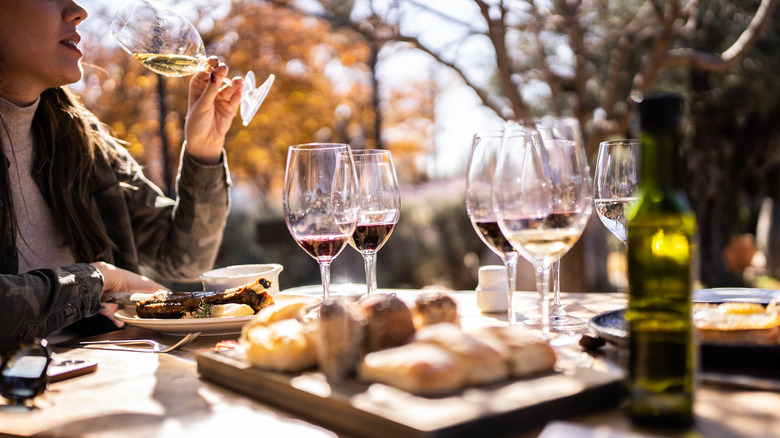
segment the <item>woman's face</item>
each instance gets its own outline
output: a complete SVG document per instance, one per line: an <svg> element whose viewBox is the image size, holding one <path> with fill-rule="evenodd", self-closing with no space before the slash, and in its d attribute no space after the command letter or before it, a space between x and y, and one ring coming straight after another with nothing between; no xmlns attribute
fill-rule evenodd
<svg viewBox="0 0 780 438"><path fill-rule="evenodd" d="M82 73L80 61L83 55L77 45L81 39L75 27L86 18L87 12L73 0L0 0L0 95L18 105L25 105L33 102L46 89L76 82L81 78Z"/></svg>

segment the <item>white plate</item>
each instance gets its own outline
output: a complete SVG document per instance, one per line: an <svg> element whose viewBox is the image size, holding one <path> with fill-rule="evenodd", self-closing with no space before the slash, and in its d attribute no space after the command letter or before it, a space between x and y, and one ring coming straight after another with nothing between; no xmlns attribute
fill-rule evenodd
<svg viewBox="0 0 780 438"><path fill-rule="evenodd" d="M119 320L133 326L157 331L163 334L180 336L193 332L201 332L201 336L210 336L239 334L244 324L252 320L254 315L238 317L204 318L171 319L141 318L137 316L134 308L128 308L117 311L114 316ZM318 297L299 295L285 294L274 297L275 303L283 304L290 301L305 300L311 307L317 304L322 300Z"/></svg>
<svg viewBox="0 0 780 438"><path fill-rule="evenodd" d="M693 300L697 302L708 302L712 303L731 302L748 302L764 304L769 303L772 299L776 298L780 301L780 291L776 290L749 288L712 288L708 289L703 289L695 290L693 296Z"/></svg>

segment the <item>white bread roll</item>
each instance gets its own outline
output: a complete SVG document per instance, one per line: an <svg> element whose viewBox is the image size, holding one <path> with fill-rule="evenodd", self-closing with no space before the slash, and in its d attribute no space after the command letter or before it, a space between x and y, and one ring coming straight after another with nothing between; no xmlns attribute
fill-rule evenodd
<svg viewBox="0 0 780 438"><path fill-rule="evenodd" d="M437 344L455 355L458 360L459 367L465 372L465 385L476 386L504 380L509 376L508 363L498 349L483 341L462 331L459 326L449 323L440 323L421 328L415 335L415 341Z"/></svg>
<svg viewBox="0 0 780 438"><path fill-rule="evenodd" d="M509 365L509 373L511 377L522 378L540 374L552 370L556 362L556 353L549 343L537 333L521 326L492 326L490 327L481 327L468 332L472 335L491 345L500 351Z"/></svg>
<svg viewBox="0 0 780 438"><path fill-rule="evenodd" d="M466 375L456 356L441 346L430 343L415 342L398 347L378 351L370 353L364 357L358 368L358 379L367 382L377 382L386 384L417 395L436 396L449 394L459 390L464 386Z"/></svg>
<svg viewBox="0 0 780 438"><path fill-rule="evenodd" d="M258 324L244 326L240 342L245 350L245 357L250 364L263 369L282 372L297 372L313 367L317 364L317 344L315 339L316 323L305 324L295 319L283 319L266 325Z"/></svg>
<svg viewBox="0 0 780 438"><path fill-rule="evenodd" d="M366 331L365 348L366 352L370 352L398 346L408 343L414 335L415 330L410 309L401 299L394 295L377 293L361 299L357 304L366 322Z"/></svg>
<svg viewBox="0 0 780 438"><path fill-rule="evenodd" d="M425 291L417 296L411 310L415 327L419 330L423 327L439 323L451 323L460 326L460 322L456 302L451 296L442 291Z"/></svg>

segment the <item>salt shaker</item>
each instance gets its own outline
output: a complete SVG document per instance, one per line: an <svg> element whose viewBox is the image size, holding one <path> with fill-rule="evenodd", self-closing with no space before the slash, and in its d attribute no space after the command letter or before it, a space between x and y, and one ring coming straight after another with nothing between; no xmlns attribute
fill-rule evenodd
<svg viewBox="0 0 780 438"><path fill-rule="evenodd" d="M477 303L482 312L487 313L498 313L508 311L507 302L507 277L506 268L501 265L488 265L480 267L478 274L478 285L476 289L477 299Z"/></svg>

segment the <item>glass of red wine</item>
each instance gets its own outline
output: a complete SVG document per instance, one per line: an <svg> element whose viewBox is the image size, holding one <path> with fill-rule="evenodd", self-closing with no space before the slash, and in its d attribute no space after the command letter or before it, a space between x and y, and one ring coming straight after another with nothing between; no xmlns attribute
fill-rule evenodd
<svg viewBox="0 0 780 438"><path fill-rule="evenodd" d="M480 239L496 254L503 260L507 273L507 313L509 325L516 323L516 316L513 308L512 297L516 283L516 268L519 257L518 253L504 236L499 226L493 202L494 175L502 146L509 143L524 142L523 131L519 125L507 125L503 131L481 132L476 134L473 141L468 167L466 191L466 206L468 215Z"/></svg>
<svg viewBox="0 0 780 438"><path fill-rule="evenodd" d="M357 189L359 201L359 219L355 230L350 241L350 245L363 255L365 267L367 290L369 296L377 290L376 269L376 253L385 244L397 225L400 215L400 193L395 168L390 151L374 149L371 150L353 150L352 154L357 175Z"/></svg>
<svg viewBox="0 0 780 438"><path fill-rule="evenodd" d="M283 207L286 224L292 236L299 246L316 260L320 267L323 290L323 298L327 299L329 295L331 262L340 254L355 231L358 217L359 208L356 183L357 179L349 145L343 144L308 144L289 147L283 193Z"/></svg>

